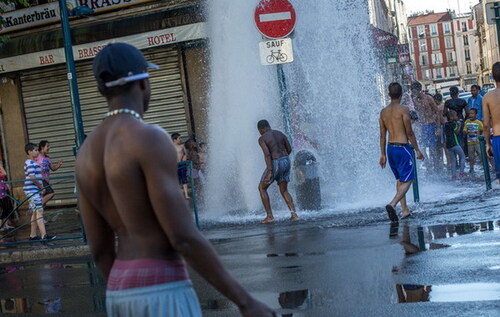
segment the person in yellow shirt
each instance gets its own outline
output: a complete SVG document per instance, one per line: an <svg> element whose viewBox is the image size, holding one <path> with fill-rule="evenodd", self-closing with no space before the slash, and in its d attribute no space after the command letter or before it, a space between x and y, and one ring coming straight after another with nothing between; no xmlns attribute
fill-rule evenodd
<svg viewBox="0 0 500 317"><path fill-rule="evenodd" d="M474 108L471 108L468 113L469 118L465 121L464 128L464 132L466 133L467 139L468 154L470 167L470 173L474 173L474 164L476 157L481 155L479 141L479 137L483 132L483 123L477 119L477 115L478 111Z"/></svg>

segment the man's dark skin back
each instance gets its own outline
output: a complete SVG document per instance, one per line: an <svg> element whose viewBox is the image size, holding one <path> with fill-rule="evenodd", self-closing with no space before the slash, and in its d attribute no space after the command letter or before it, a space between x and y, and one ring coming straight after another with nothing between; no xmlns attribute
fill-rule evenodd
<svg viewBox="0 0 500 317"><path fill-rule="evenodd" d="M268 131L259 138L259 144L264 143L267 147L271 155L271 160L275 160L282 157L290 155L292 151L290 144L287 138L281 131L269 129Z"/></svg>
<svg viewBox="0 0 500 317"><path fill-rule="evenodd" d="M177 176L177 153L169 135L162 129L154 125L149 125L129 114L118 114L106 118L87 138L77 157L76 170L80 207L91 251L98 268L107 280L115 259L124 260L143 259L180 260L181 256L186 259L190 266L223 294L236 303L244 316L272 316L273 312L266 306L252 298L226 270L218 258L212 246L195 227L192 216L179 187ZM101 93L106 97L110 110L129 108L142 116L147 110L150 96L150 86L148 78L130 83L125 87L112 91L100 87ZM117 235L118 245L115 253L115 233Z"/></svg>

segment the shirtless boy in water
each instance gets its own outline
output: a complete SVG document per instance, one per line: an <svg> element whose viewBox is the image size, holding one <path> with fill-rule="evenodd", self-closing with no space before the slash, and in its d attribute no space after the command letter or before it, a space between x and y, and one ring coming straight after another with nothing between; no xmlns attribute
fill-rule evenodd
<svg viewBox="0 0 500 317"><path fill-rule="evenodd" d="M147 62L141 52L134 47L123 43L114 43L106 46L95 58L93 67L99 90L106 98L110 110L100 124L87 138L77 156L76 173L80 206L91 252L97 266L107 281L106 308L108 316L148 316L193 317L201 316L201 310L190 280L184 260L214 287L237 305L242 315L247 317L276 316L272 310L252 297L225 269L211 245L196 228L190 211L178 188L176 151L168 134L157 126L144 123L141 118L148 107L150 96L150 85L146 68L154 66Z"/></svg>
<svg viewBox="0 0 500 317"><path fill-rule="evenodd" d="M171 136L175 149L177 153L177 162L179 163L187 160L187 155L185 146L182 142L182 136L178 133L173 133ZM188 190L188 170L186 165L181 165L183 166L178 166L177 173L179 182L182 186L185 199L189 199Z"/></svg>
<svg viewBox="0 0 500 317"><path fill-rule="evenodd" d="M420 152L412 127L408 108L399 104L402 94L402 86L398 83L391 83L389 86L389 96L391 99L391 103L381 111L379 120L380 128L380 143L381 157L379 162L381 167L385 168L388 155L389 164L394 174L397 181L397 191L392 201L386 206L386 210L391 221L395 222L399 220L395 210L397 204L401 202L402 212L401 217L406 218L411 216L411 212L406 203L406 194L410 187L415 177L411 152L413 150L408 142L409 140L413 146L419 160L423 160L425 156ZM387 147L387 157L386 154L386 139L387 131L389 134L389 143Z"/></svg>
<svg viewBox="0 0 500 317"><path fill-rule="evenodd" d="M263 174L259 186L259 190L266 213L266 218L260 222L264 224L274 222L274 220L267 191L268 187L275 181L278 183L280 192L286 203L291 213L291 220L298 220L292 198L287 189L288 184L290 180L290 175L291 165L289 157L292 150L287 137L280 131L271 129L270 125L267 120L260 120L257 125L260 134L259 143L263 151L266 165L266 169Z"/></svg>

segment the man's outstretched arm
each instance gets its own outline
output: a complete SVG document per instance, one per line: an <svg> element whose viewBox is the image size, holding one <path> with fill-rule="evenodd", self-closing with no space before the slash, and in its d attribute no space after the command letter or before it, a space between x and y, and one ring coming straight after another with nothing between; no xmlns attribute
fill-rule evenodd
<svg viewBox="0 0 500 317"><path fill-rule="evenodd" d="M491 125L491 121L489 105L489 99L487 94L483 99L482 109L483 111L483 123L484 135L487 151L488 156L492 156L491 145L491 137L490 133Z"/></svg>
<svg viewBox="0 0 500 317"><path fill-rule="evenodd" d="M417 159L423 160L424 158L423 154L421 153L414 133L412 127L409 112L406 108L403 112L403 121L406 133L408 138L410 142L414 148L416 153Z"/></svg>
<svg viewBox="0 0 500 317"><path fill-rule="evenodd" d="M148 127L146 133L141 136L141 140L148 140L138 145L138 160L145 177L148 193L156 216L173 247L185 258L189 265L218 290L237 305L244 316L273 316L273 311L263 304L254 299L228 272L219 259L211 245L195 227L192 215L179 188L177 177L177 170L176 153L173 145L166 133L157 128Z"/></svg>
<svg viewBox="0 0 500 317"><path fill-rule="evenodd" d="M291 154L292 150L292 148L287 136L283 134L285 144L285 148L289 156Z"/></svg>
<svg viewBox="0 0 500 317"><path fill-rule="evenodd" d="M380 149L381 155L379 163L382 168L385 168L387 160L386 155L386 139L387 129L384 122L382 118L382 112L381 112L379 120L380 132Z"/></svg>
<svg viewBox="0 0 500 317"><path fill-rule="evenodd" d="M267 170L267 174L265 180L267 182L269 182L271 177L273 168L272 167L272 158L271 154L267 145L261 137L259 140L259 144L263 152Z"/></svg>

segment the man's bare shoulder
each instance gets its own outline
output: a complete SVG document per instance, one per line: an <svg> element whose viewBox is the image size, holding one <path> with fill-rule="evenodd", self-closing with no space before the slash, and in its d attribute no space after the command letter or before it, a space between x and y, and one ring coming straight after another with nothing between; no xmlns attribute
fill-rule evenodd
<svg viewBox="0 0 500 317"><path fill-rule="evenodd" d="M168 133L159 126L142 122L134 123L127 125L124 133L119 133L114 135L112 140L108 140L115 144L126 143L127 147L123 150L129 150L133 153L140 154L145 150L158 147L164 145L170 141L171 139ZM83 158L94 152L96 148L108 146L106 140L114 131L107 130L103 127L98 127L95 131L90 134L87 138L79 152L78 156Z"/></svg>
<svg viewBox="0 0 500 317"><path fill-rule="evenodd" d="M409 112L409 110L407 106L399 104L391 104L393 105L389 105L382 109L380 113L382 115L380 116L388 115L390 111L391 114L398 113L405 113Z"/></svg>
<svg viewBox="0 0 500 317"><path fill-rule="evenodd" d="M496 89L485 94L483 98L483 102L497 102L497 104L500 100L500 88L496 88Z"/></svg>
<svg viewBox="0 0 500 317"><path fill-rule="evenodd" d="M164 129L157 125L153 124L147 124L143 123L135 132L133 136L133 140L132 144L135 145L136 149L151 148L157 148L159 147L164 148L165 144L171 143L171 138L169 134Z"/></svg>

